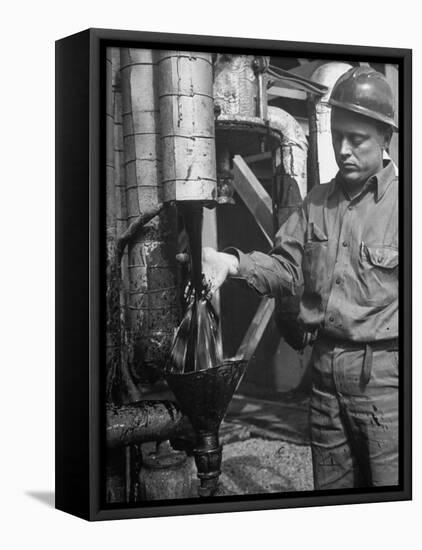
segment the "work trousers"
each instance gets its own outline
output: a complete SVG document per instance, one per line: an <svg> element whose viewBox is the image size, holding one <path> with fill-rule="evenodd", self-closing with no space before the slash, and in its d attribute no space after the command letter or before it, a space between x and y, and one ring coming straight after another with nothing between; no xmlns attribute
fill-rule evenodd
<svg viewBox="0 0 422 550"><path fill-rule="evenodd" d="M398 484L398 350L379 347L372 349L369 367L367 358L368 347L351 346L329 339L318 339L314 345L312 358L313 380L310 414L311 426L311 441L315 489L332 489L379 486L393 486Z"/></svg>

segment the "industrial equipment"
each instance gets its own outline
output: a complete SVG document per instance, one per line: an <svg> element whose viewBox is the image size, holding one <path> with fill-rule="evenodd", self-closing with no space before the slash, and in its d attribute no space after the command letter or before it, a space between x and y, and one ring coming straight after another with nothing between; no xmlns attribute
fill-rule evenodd
<svg viewBox="0 0 422 550"><path fill-rule="evenodd" d="M273 66L270 57L163 50L109 48L107 70L107 280L107 393L108 501L193 497L194 485L185 479L193 473L189 461L194 457L200 483L197 493L209 497L217 491L223 450L217 433L231 399L274 311L274 300L263 298L239 347L223 357L220 328L217 319L218 301L212 305L204 296L201 253L204 233L218 235L218 224L230 216L230 209L239 201L251 212L269 247L280 224L299 203L307 191L308 141L303 124L277 105L268 105L268 92L282 85L315 101L327 91L324 85ZM191 295L187 305L183 298L185 281L174 257L181 248L188 248L191 261ZM191 447L176 450L168 443L186 429L195 435ZM181 358L191 367L182 369L174 358L183 330L188 336ZM198 321L206 318L211 328L200 336L207 345L198 343ZM186 480L174 484L164 482L169 470L177 480Z"/></svg>

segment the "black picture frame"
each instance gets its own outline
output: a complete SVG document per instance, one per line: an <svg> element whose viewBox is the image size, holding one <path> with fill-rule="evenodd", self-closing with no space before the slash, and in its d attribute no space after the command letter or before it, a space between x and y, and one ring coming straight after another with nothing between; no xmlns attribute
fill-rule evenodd
<svg viewBox="0 0 422 550"><path fill-rule="evenodd" d="M406 49L188 35L99 29L89 29L56 42L56 508L88 520L100 520L328 505L405 500L412 499L411 332L411 229L412 131L412 50ZM107 506L102 502L101 483L104 416L102 372L104 325L104 257L103 218L105 195L104 182L104 54L107 46L121 46L176 49L200 49L206 51L246 51L338 60L354 60L365 59L382 63L393 63L399 66L400 186L400 377L400 484L394 488L388 487L358 490L297 493L205 499L200 502L149 502L144 506Z"/></svg>

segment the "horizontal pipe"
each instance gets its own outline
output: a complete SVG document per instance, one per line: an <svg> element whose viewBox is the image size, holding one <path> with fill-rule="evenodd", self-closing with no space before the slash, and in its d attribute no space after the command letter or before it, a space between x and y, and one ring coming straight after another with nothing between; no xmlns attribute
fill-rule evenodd
<svg viewBox="0 0 422 550"><path fill-rule="evenodd" d="M108 405L106 415L106 435L107 445L109 448L142 443L150 441L163 441L175 435L177 427L183 416L176 404L170 401L160 401L142 401L129 405L118 406Z"/></svg>

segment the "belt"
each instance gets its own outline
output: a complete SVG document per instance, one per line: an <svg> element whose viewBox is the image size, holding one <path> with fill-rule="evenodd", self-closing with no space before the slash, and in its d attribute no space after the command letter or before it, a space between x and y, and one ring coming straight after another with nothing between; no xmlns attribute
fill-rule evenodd
<svg viewBox="0 0 422 550"><path fill-rule="evenodd" d="M399 347L399 338L393 338L384 340L365 342L357 342L349 340L333 338L325 334L318 334L317 340L319 340L342 347L346 349L359 349L364 350L364 355L361 376L361 384L366 386L371 378L373 357L373 351L379 350L390 351L398 351Z"/></svg>

